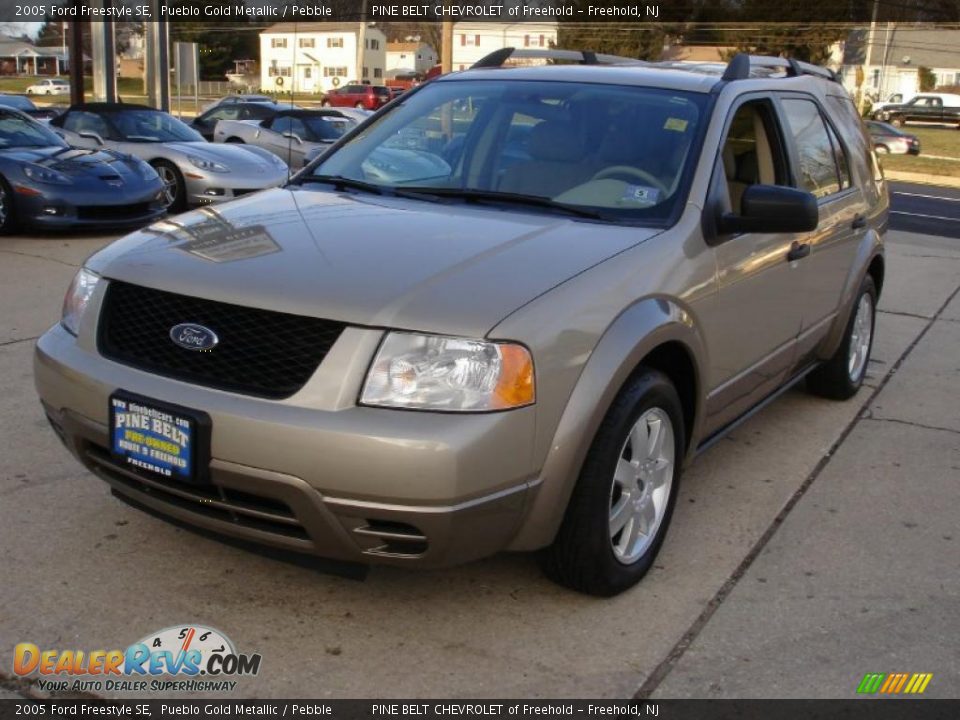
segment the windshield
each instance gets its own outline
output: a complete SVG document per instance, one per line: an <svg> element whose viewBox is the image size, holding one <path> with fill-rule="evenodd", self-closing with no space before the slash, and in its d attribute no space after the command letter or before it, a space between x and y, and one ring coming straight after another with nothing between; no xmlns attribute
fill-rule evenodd
<svg viewBox="0 0 960 720"><path fill-rule="evenodd" d="M706 95L650 88L587 83L465 80L435 82L410 95L322 162L308 168L301 182L317 176L343 178L394 190L434 191L448 198L461 194L489 200L528 197L602 214L606 218L659 222L669 218L682 199L682 181L696 154L695 138L703 121Z"/></svg>
<svg viewBox="0 0 960 720"><path fill-rule="evenodd" d="M304 117L303 121L317 139L324 141L333 141L339 138L358 123L345 117L337 116L319 116L317 117Z"/></svg>
<svg viewBox="0 0 960 720"><path fill-rule="evenodd" d="M34 147L65 147L66 143L56 134L37 122L8 112L0 112L0 149Z"/></svg>
<svg viewBox="0 0 960 720"><path fill-rule="evenodd" d="M33 110L37 108L32 101L26 97L13 95L0 95L0 105L11 107L21 110Z"/></svg>
<svg viewBox="0 0 960 720"><path fill-rule="evenodd" d="M204 142L203 136L179 120L166 113L152 110L124 110L105 114L124 139L131 142Z"/></svg>

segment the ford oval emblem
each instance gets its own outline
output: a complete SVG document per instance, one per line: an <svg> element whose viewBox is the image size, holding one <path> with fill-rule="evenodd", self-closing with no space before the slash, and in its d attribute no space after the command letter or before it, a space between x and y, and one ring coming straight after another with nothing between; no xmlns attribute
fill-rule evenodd
<svg viewBox="0 0 960 720"><path fill-rule="evenodd" d="M171 328L169 335L172 341L179 346L186 349L196 351L210 351L219 343L219 339L214 331L204 326L193 323L182 323Z"/></svg>

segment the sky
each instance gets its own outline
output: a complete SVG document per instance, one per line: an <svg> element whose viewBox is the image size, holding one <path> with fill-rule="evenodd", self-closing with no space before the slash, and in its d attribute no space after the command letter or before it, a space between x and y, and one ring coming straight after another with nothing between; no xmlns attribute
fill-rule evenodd
<svg viewBox="0 0 960 720"><path fill-rule="evenodd" d="M31 37L35 38L43 26L44 22L0 22L0 34L11 36L19 36L24 33L28 34Z"/></svg>

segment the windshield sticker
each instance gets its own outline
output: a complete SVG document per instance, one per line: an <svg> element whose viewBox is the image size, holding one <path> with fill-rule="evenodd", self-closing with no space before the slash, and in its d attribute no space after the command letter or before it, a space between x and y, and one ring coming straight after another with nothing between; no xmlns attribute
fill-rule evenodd
<svg viewBox="0 0 960 720"><path fill-rule="evenodd" d="M688 121L680 118L669 117L665 122L664 129L679 132L685 132L688 125Z"/></svg>
<svg viewBox="0 0 960 720"><path fill-rule="evenodd" d="M660 194L660 190L653 187L629 184L626 184L623 194L621 198L621 202L629 202L651 204L658 202Z"/></svg>

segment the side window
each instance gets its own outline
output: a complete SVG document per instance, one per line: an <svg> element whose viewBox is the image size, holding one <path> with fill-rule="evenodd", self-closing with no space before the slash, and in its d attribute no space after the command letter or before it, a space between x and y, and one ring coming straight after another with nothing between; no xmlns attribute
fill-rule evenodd
<svg viewBox="0 0 960 720"><path fill-rule="evenodd" d="M793 138L797 153L798 163L795 174L799 187L819 198L838 192L841 187L833 148L824 121L816 104L811 100L792 98L785 98L782 103L790 133Z"/></svg>
<svg viewBox="0 0 960 720"><path fill-rule="evenodd" d="M93 113L80 111L76 111L68 114L63 124L64 129L75 133L86 132L93 132L105 138L109 135L109 129L107 124L100 116Z"/></svg>
<svg viewBox="0 0 960 720"><path fill-rule="evenodd" d="M263 120L271 116L275 112L269 107L264 107L256 106L254 107L249 107L244 109L243 119Z"/></svg>
<svg viewBox="0 0 960 720"><path fill-rule="evenodd" d="M290 131L302 139L306 138L308 134L304 123L298 118L290 118Z"/></svg>
<svg viewBox="0 0 960 720"><path fill-rule="evenodd" d="M833 150L836 164L838 169L841 189L848 189L851 185L849 163L842 145L837 135L828 122L826 126Z"/></svg>
<svg viewBox="0 0 960 720"><path fill-rule="evenodd" d="M288 116L275 117L270 126L270 129L278 133L290 132L292 125L292 119Z"/></svg>
<svg viewBox="0 0 960 720"><path fill-rule="evenodd" d="M742 196L748 187L755 184L786 184L786 175L778 129L773 117L772 107L768 101L751 101L740 106L733 115L721 150L723 166L731 210L736 213L740 213Z"/></svg>

